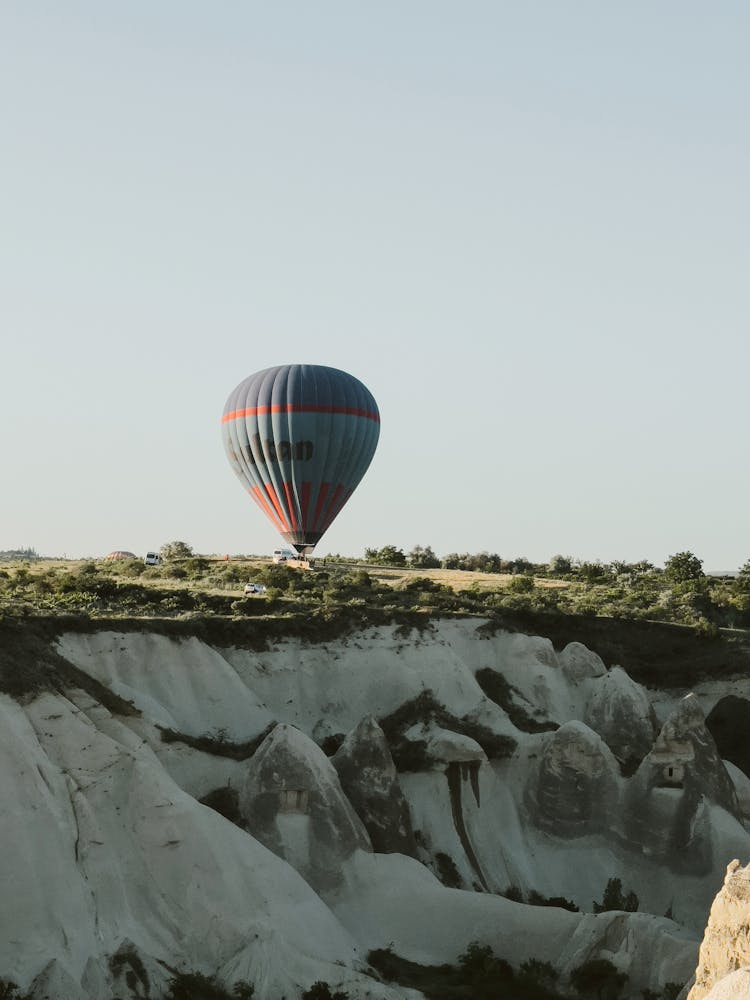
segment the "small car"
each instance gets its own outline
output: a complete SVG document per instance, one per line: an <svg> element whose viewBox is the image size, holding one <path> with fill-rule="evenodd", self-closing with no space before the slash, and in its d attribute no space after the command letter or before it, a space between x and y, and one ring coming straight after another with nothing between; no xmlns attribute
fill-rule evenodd
<svg viewBox="0 0 750 1000"><path fill-rule="evenodd" d="M265 585L257 583L251 582L247 582L244 587L244 595L257 594L261 594L265 593L267 589Z"/></svg>

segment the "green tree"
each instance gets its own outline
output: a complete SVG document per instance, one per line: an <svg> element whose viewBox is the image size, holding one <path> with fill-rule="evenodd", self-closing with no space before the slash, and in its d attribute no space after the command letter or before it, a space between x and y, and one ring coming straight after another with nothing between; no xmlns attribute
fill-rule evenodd
<svg viewBox="0 0 750 1000"><path fill-rule="evenodd" d="M620 878L610 878L607 883L601 904L594 902L593 907L594 913L599 913L616 910L628 912L634 912L638 911L639 901L637 895L632 891L624 895L622 889L622 882Z"/></svg>
<svg viewBox="0 0 750 1000"><path fill-rule="evenodd" d="M406 556L401 548L391 545L387 545L379 549L365 548L365 557L366 561L385 565L396 566L406 566Z"/></svg>
<svg viewBox="0 0 750 1000"><path fill-rule="evenodd" d="M606 581L610 578L611 574L608 568L600 562L583 561L577 566L575 571L577 576L586 583L591 584L602 583Z"/></svg>
<svg viewBox="0 0 750 1000"><path fill-rule="evenodd" d="M532 572L534 569L534 564L525 557L517 557L507 563L505 568L509 570L512 573L526 574Z"/></svg>
<svg viewBox="0 0 750 1000"><path fill-rule="evenodd" d="M549 573L556 576L563 576L571 573L573 569L573 561L572 557L557 554L552 557L549 562Z"/></svg>
<svg viewBox="0 0 750 1000"><path fill-rule="evenodd" d="M732 590L739 594L750 594L750 560L748 560L740 569L736 578L733 582Z"/></svg>
<svg viewBox="0 0 750 1000"><path fill-rule="evenodd" d="M672 583L686 583L704 578L704 574L702 569L703 561L690 551L683 551L669 557L665 562L664 575Z"/></svg>
<svg viewBox="0 0 750 1000"><path fill-rule="evenodd" d="M190 558L194 554L191 546L187 543L183 541L175 541L163 544L160 549L160 554L163 561L172 561Z"/></svg>
<svg viewBox="0 0 750 1000"><path fill-rule="evenodd" d="M418 568L440 568L441 562L435 554L431 546L428 545L424 547L420 545L416 545L408 555L409 564L413 567Z"/></svg>

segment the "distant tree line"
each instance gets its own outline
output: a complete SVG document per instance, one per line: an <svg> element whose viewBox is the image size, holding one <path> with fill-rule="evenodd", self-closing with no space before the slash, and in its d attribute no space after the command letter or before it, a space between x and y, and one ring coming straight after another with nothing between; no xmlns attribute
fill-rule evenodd
<svg viewBox="0 0 750 1000"><path fill-rule="evenodd" d="M20 560L35 561L41 558L34 548L25 548L23 549L0 550L0 561L15 561Z"/></svg>

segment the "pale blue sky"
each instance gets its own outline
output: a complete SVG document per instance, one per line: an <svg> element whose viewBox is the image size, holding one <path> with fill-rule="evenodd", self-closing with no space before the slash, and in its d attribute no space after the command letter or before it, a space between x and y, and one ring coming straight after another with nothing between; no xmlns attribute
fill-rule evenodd
<svg viewBox="0 0 750 1000"><path fill-rule="evenodd" d="M543 561L559 551L583 558L663 559L690 547L712 568L734 568L750 557L748 448L750 85L750 10L745 3L380 0L247 2L11 0L0 7L0 298L2 334L0 549L29 545L46 554L87 555L125 547L140 553L178 537L207 552L268 552L278 543L273 528L244 494L223 454L218 423L226 397L240 379L267 366L292 362L331 364L364 380L379 402L383 421L380 446L368 474L318 549L360 555L366 546L431 544L438 553L484 550Z"/></svg>

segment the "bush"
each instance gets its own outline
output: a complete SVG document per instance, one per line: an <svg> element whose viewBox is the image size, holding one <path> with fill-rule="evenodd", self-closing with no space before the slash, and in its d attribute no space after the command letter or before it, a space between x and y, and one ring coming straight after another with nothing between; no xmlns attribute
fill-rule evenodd
<svg viewBox="0 0 750 1000"><path fill-rule="evenodd" d="M309 989L302 993L302 1000L347 1000L348 994L341 991L331 992L330 988L327 982L321 981L316 981Z"/></svg>
<svg viewBox="0 0 750 1000"><path fill-rule="evenodd" d="M239 808L238 800L239 798L237 790L227 785L213 790L205 795L199 800L201 804L205 805L212 809L234 824L244 829L244 823Z"/></svg>
<svg viewBox="0 0 750 1000"><path fill-rule="evenodd" d="M507 992L507 985L513 982L514 975L512 967L506 960L497 958L489 946L473 941L459 958L459 967L465 982L472 986L472 998L485 998L493 1000Z"/></svg>
<svg viewBox="0 0 750 1000"><path fill-rule="evenodd" d="M462 884L462 880L454 861L451 856L443 852L438 852L435 856L435 860L438 870L438 877L444 886L452 888L461 888Z"/></svg>
<svg viewBox="0 0 750 1000"><path fill-rule="evenodd" d="M0 1000L32 1000L31 994L21 994L18 987L14 982L7 980L0 980Z"/></svg>
<svg viewBox="0 0 750 1000"><path fill-rule="evenodd" d="M627 980L626 974L617 971L616 967L606 959L593 959L574 969L570 977L571 984L575 990L584 996L595 996L600 1000L616 1000Z"/></svg>
<svg viewBox="0 0 750 1000"><path fill-rule="evenodd" d="M529 894L528 901L529 905L552 907L562 908L572 912L579 912L578 906L571 901L561 896L546 897L532 889Z"/></svg>
<svg viewBox="0 0 750 1000"><path fill-rule="evenodd" d="M557 975L550 963L531 960L525 962L516 976L508 962L495 957L489 947L473 941L459 960L459 965L424 966L397 956L390 948L371 951L367 956L370 963L387 982L395 982L403 987L420 991L429 1000L497 1000L498 998L511 997L515 1000L560 1000L560 996L553 988Z"/></svg>
<svg viewBox="0 0 750 1000"><path fill-rule="evenodd" d="M169 989L163 1000L250 1000L254 995L254 986L248 983L242 982L235 984L231 993L212 976L206 976L200 973L179 973L168 982Z"/></svg>

